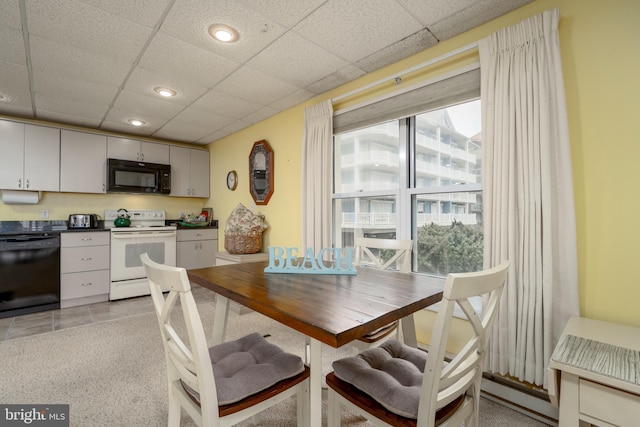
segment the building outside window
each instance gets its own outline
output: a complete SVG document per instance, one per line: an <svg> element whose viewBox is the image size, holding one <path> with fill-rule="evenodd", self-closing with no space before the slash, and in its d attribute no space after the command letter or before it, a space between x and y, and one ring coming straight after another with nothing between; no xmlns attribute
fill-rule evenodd
<svg viewBox="0 0 640 427"><path fill-rule="evenodd" d="M480 101L477 99L399 119L376 124L334 135L334 241L336 248L353 246L355 236L394 239L412 239L414 243L412 268L414 272L444 276L451 272L476 271L482 269L483 238L482 215Z"/></svg>

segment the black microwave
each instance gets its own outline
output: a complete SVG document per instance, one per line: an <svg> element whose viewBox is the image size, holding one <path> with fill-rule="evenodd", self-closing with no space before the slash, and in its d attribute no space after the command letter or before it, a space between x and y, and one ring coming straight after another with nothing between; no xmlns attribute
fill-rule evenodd
<svg viewBox="0 0 640 427"><path fill-rule="evenodd" d="M117 159L108 159L107 166L107 192L118 193L166 194L170 194L171 190L171 169L170 165L132 161Z"/></svg>

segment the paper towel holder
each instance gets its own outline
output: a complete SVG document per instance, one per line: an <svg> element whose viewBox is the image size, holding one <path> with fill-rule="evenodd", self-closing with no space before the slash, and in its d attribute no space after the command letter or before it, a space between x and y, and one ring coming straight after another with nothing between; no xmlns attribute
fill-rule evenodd
<svg viewBox="0 0 640 427"><path fill-rule="evenodd" d="M7 205L30 204L38 204L41 198L42 192L40 191L30 191L8 190L2 190L2 202Z"/></svg>

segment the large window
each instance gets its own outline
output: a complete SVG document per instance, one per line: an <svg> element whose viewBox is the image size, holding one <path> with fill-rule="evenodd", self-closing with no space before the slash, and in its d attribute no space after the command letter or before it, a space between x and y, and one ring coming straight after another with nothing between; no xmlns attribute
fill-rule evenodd
<svg viewBox="0 0 640 427"><path fill-rule="evenodd" d="M413 239L414 243L412 271L444 276L450 272L476 271L482 268L483 235L482 230L481 153L480 102L475 99L449 106L336 134L334 138L334 242L337 247L351 247L356 236L383 238Z"/></svg>

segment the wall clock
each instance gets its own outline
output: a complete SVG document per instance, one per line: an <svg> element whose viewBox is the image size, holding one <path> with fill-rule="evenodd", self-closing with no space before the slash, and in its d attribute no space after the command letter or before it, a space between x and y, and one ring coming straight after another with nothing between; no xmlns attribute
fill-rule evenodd
<svg viewBox="0 0 640 427"><path fill-rule="evenodd" d="M234 169L227 174L227 188L233 191L237 188L238 182L238 178L237 173Z"/></svg>
<svg viewBox="0 0 640 427"><path fill-rule="evenodd" d="M265 139L255 142L249 156L249 174L250 190L252 197L257 205L266 205L274 191L274 155L273 151Z"/></svg>

